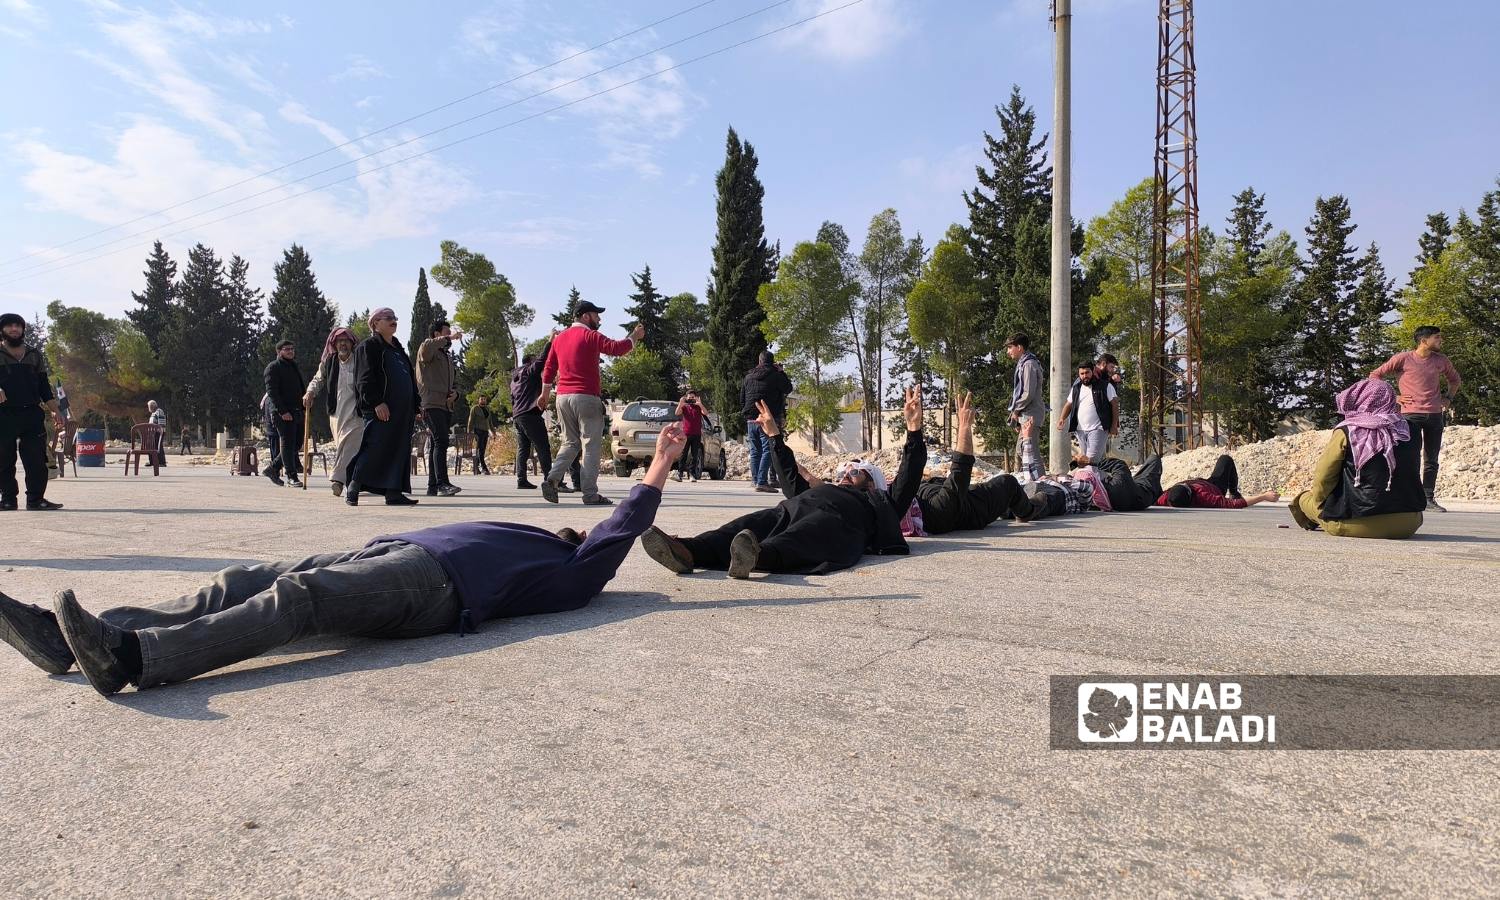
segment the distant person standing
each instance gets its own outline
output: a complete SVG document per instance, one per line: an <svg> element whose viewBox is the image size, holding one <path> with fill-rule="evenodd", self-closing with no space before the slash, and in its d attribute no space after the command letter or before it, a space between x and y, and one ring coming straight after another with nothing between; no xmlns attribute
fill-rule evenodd
<svg viewBox="0 0 1500 900"><path fill-rule="evenodd" d="M18 453L25 472L26 509L37 511L61 509L63 505L44 499L48 476L45 422L42 409L52 412L56 426L63 430L65 423L58 409L45 359L38 349L25 343L26 322L19 314L7 313L0 316L0 405L0 511L17 510L19 489L16 477L16 464Z"/></svg>
<svg viewBox="0 0 1500 900"><path fill-rule="evenodd" d="M605 406L601 397L600 354L623 357L644 337L644 327L638 324L626 339L614 340L600 334L601 314L606 310L584 300L575 308L576 321L553 340L543 371L543 384L556 386L558 416L563 430L563 442L553 466L540 489L547 502L558 503L558 486L575 461L581 461L581 490L584 505L611 505L612 501L598 494L597 483L600 452L605 423Z"/></svg>
<svg viewBox="0 0 1500 900"><path fill-rule="evenodd" d="M1398 353L1370 373L1370 379L1383 380L1393 375L1397 376L1397 401L1412 433L1422 444L1422 484L1427 500L1426 511L1447 512L1436 500L1435 493L1445 416L1462 382L1450 359L1440 351L1443 339L1439 327L1421 326L1414 330L1415 349ZM1439 388L1442 380L1447 382L1446 394Z"/></svg>
<svg viewBox="0 0 1500 900"><path fill-rule="evenodd" d="M274 483L281 484L280 473L285 470L288 484L300 487L300 449L303 443L304 421L302 401L307 384L295 360L295 345L289 340L283 340L276 345L277 357L264 369L264 381L273 423L279 436L280 454L272 463L267 475Z"/></svg>
<svg viewBox="0 0 1500 900"><path fill-rule="evenodd" d="M181 428L180 437L180 456L191 455L191 438L189 426L185 425Z"/></svg>
<svg viewBox="0 0 1500 900"><path fill-rule="evenodd" d="M1046 415L1043 368L1039 359L1029 348L1029 336L1019 332L1012 335L1005 348L1007 355L1017 363L1013 379L1013 394L1009 409L1010 421L1017 424L1019 429L1018 444L1021 468L1034 480L1046 473L1040 457L1039 438Z"/></svg>
<svg viewBox="0 0 1500 900"><path fill-rule="evenodd" d="M699 481L702 468L704 452L703 437L704 413L696 393L690 387L676 405L676 413L681 423L686 446L678 462L676 477L680 483L684 474L688 474L693 482Z"/></svg>
<svg viewBox="0 0 1500 900"><path fill-rule="evenodd" d="M1105 458L1111 437L1119 431L1119 411L1118 396L1113 385L1099 376L1093 362L1085 361L1077 366L1077 376L1071 388L1066 402L1058 417L1057 429L1061 432L1071 432L1078 442L1079 448L1090 464L1098 462Z"/></svg>
<svg viewBox="0 0 1500 900"><path fill-rule="evenodd" d="M411 461L413 422L422 413L417 409L419 393L412 364L401 341L395 338L398 321L391 308L379 308L370 314L371 336L356 347L352 361L359 413L365 421L365 427L359 451L351 462L345 493L345 503L357 507L360 491L384 495L386 505L399 506L415 505L418 501L405 495L411 491Z"/></svg>
<svg viewBox="0 0 1500 900"><path fill-rule="evenodd" d="M167 422L167 416L156 400L148 400L147 406L148 410L148 416L147 423L161 427L162 431L155 439L156 443L155 451L158 465L166 466L165 445L165 438Z"/></svg>
<svg viewBox="0 0 1500 900"><path fill-rule="evenodd" d="M446 320L438 320L432 324L429 337L419 346L416 375L420 398L420 407L430 432L428 448L428 496L454 496L462 490L450 482L447 455L450 445L453 406L456 399L456 369L450 349L453 343L462 340L463 332L453 332Z"/></svg>
<svg viewBox="0 0 1500 900"><path fill-rule="evenodd" d="M358 340L348 327L337 327L332 330L326 340L319 365L303 397L304 407L310 412L318 394L326 392L326 410L331 421L335 444L335 462L330 479L333 496L340 496L348 481L349 466L360 447L365 427L364 419L359 412L354 376L353 353Z"/></svg>
<svg viewBox="0 0 1500 900"><path fill-rule="evenodd" d="M276 417L273 413L269 395L264 393L260 405L263 429L267 437L268 449L268 463L261 473L279 485L284 484L279 475L280 445L279 431L276 426Z"/></svg>
<svg viewBox="0 0 1500 900"><path fill-rule="evenodd" d="M746 418L746 431L750 462L750 474L755 490L774 494L778 490L770 485L772 470L772 443L757 420L759 402L766 402L780 431L785 427L787 397L793 390L793 385L781 366L775 363L774 355L769 350L760 352L757 366L748 373L742 385L741 396L742 415Z"/></svg>
<svg viewBox="0 0 1500 900"><path fill-rule="evenodd" d="M541 375L557 332L553 332L538 353L524 356L520 365L511 372L510 393L512 417L517 434L516 475L518 489L537 489L536 485L529 481L526 470L531 456L535 453L543 479L549 474L552 464L551 446L544 414L550 398Z"/></svg>
<svg viewBox="0 0 1500 900"><path fill-rule="evenodd" d="M475 403L470 410L467 422L467 429L474 439L474 466L476 473L491 474L486 458L487 447L491 428L494 422L494 415L488 404L487 396L476 397Z"/></svg>

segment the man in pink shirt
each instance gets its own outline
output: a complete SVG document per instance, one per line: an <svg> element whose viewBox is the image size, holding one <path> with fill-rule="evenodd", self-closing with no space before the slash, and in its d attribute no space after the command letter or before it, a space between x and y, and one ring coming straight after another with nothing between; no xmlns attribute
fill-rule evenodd
<svg viewBox="0 0 1500 900"><path fill-rule="evenodd" d="M1370 379L1383 380L1393 375L1397 376L1397 400L1415 438L1420 434L1423 450L1423 466L1422 481L1427 500L1427 511L1446 512L1435 500L1435 487L1437 479L1445 413L1461 385L1461 378L1449 358L1441 352L1442 336L1439 327L1421 326L1414 331L1415 349L1398 353L1369 374ZM1440 391L1440 382L1445 378L1447 382L1447 392Z"/></svg>
<svg viewBox="0 0 1500 900"><path fill-rule="evenodd" d="M621 356L628 354L644 335L644 327L638 324L626 340L614 340L599 334L604 309L584 300L575 309L576 322L553 339L542 374L543 390L538 407L545 407L549 390L555 386L557 416L563 430L563 442L552 468L541 486L543 497L550 503L558 503L558 486L581 454L581 492L584 505L611 505L612 501L598 494L597 479L605 412L600 383L600 355Z"/></svg>

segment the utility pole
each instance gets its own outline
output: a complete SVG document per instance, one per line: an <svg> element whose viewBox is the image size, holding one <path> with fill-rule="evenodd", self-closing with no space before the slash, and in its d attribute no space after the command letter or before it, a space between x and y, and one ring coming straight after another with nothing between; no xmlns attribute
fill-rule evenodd
<svg viewBox="0 0 1500 900"><path fill-rule="evenodd" d="M1071 0L1053 0L1052 22L1055 34L1053 144L1053 189L1052 196L1049 396L1052 415L1056 415L1066 403L1072 375L1071 344L1071 216L1070 212L1071 122ZM1067 472L1070 463L1069 438L1055 431L1050 420L1040 424L1050 435L1048 471Z"/></svg>

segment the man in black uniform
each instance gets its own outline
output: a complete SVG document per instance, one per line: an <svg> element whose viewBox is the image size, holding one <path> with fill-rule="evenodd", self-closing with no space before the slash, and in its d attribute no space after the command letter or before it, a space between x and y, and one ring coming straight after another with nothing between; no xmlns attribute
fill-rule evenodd
<svg viewBox="0 0 1500 900"><path fill-rule="evenodd" d="M46 500L44 494L48 482L46 440L43 413L44 408L51 412L59 429L66 426L58 410L44 356L37 348L25 344L26 322L19 314L7 313L0 317L0 396L0 511L17 510L19 489L16 479L17 449L25 471L26 509L39 511L60 509L62 504Z"/></svg>
<svg viewBox="0 0 1500 900"><path fill-rule="evenodd" d="M893 485L886 489L879 471L868 465L846 466L836 484L822 482L797 466L794 454L785 444L772 408L763 400L758 402L758 424L772 441L773 461L786 499L776 506L737 518L719 528L688 538L676 538L653 526L642 535L642 546L653 560L681 575L696 568L726 570L732 578L747 579L751 572L822 574L855 565L864 554L903 555L909 553L900 524L918 489L926 459L919 388L907 390L904 413L908 430L901 465Z"/></svg>
<svg viewBox="0 0 1500 900"><path fill-rule="evenodd" d="M1023 491L1015 476L1001 473L978 485L971 486L970 481L974 461L973 438L974 413L969 393L958 397L956 443L948 478L930 480L919 487L916 499L922 514L922 530L931 536L959 530L976 530L984 528L997 519L1014 517L1026 520L1034 513L1032 499Z"/></svg>
<svg viewBox="0 0 1500 900"><path fill-rule="evenodd" d="M264 474L277 485L283 484L280 474L284 467L290 485L300 486L301 449L303 445L304 417L303 399L306 389L306 382L295 361L295 345L289 340L284 340L277 344L277 357L264 369L264 382L271 416L279 436L280 454Z"/></svg>

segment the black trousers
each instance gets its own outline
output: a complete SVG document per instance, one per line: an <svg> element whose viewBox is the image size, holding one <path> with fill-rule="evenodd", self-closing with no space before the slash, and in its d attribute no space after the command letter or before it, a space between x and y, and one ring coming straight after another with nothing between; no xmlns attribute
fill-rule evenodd
<svg viewBox="0 0 1500 900"><path fill-rule="evenodd" d="M692 554L695 568L727 571L730 560L730 546L734 536L743 530L750 530L760 542L760 553L754 569L771 573L802 573L829 571L854 566L864 554L868 538L864 532L848 525L837 513L821 510L789 519L783 506L779 505L739 517L715 529L681 541Z"/></svg>
<svg viewBox="0 0 1500 900"><path fill-rule="evenodd" d="M1066 511L1066 494L1063 488L1054 484L1033 481L1024 486L1023 492L1029 502L1035 501L1029 518L1033 521L1053 516L1063 515Z"/></svg>
<svg viewBox="0 0 1500 900"><path fill-rule="evenodd" d="M702 470L704 451L704 443L701 435L686 436L686 446L677 464L677 472L687 474L694 478L700 477Z"/></svg>
<svg viewBox="0 0 1500 900"><path fill-rule="evenodd" d="M516 461L516 473L518 482L525 482L527 478L527 465L530 457L534 451L540 467L541 477L545 479L552 466L552 457L549 437L542 413L536 410L513 417L518 439Z"/></svg>
<svg viewBox="0 0 1500 900"><path fill-rule="evenodd" d="M474 432L474 446L475 458L474 463L475 471L491 474L486 459L486 452L489 439L489 432Z"/></svg>
<svg viewBox="0 0 1500 900"><path fill-rule="evenodd" d="M43 500L48 478L46 442L43 407L26 408L0 408L0 498L12 502L17 501L19 488L16 478L16 466L18 453L25 472L26 503L36 503Z"/></svg>
<svg viewBox="0 0 1500 900"><path fill-rule="evenodd" d="M1239 480L1236 466L1232 457L1227 454L1222 454L1217 459L1214 470L1207 480L1224 493L1231 499L1240 499Z"/></svg>
<svg viewBox="0 0 1500 900"><path fill-rule="evenodd" d="M1444 417L1442 412L1436 413L1412 413L1405 416L1413 437L1420 437L1423 457L1422 482L1424 491L1428 499L1433 499L1439 467L1439 458L1444 428Z"/></svg>
<svg viewBox="0 0 1500 900"><path fill-rule="evenodd" d="M1030 501L1015 478L1008 474L1000 474L977 486L971 486L974 457L966 454L954 454L949 475L935 490L925 485L919 490L918 499L923 515L923 529L929 534L942 534L958 530L979 530L998 519L1026 513L1032 508Z"/></svg>
<svg viewBox="0 0 1500 900"><path fill-rule="evenodd" d="M301 451L304 427L303 411L298 410L293 412L290 420L284 419L278 414L274 420L279 439L279 455L273 459L270 470L278 474L284 469L288 477L296 479L301 471Z"/></svg>
<svg viewBox="0 0 1500 900"><path fill-rule="evenodd" d="M424 408L423 414L429 429L430 435L427 464L428 474L428 490L432 491L450 484L447 459L451 438L452 413L444 408Z"/></svg>

